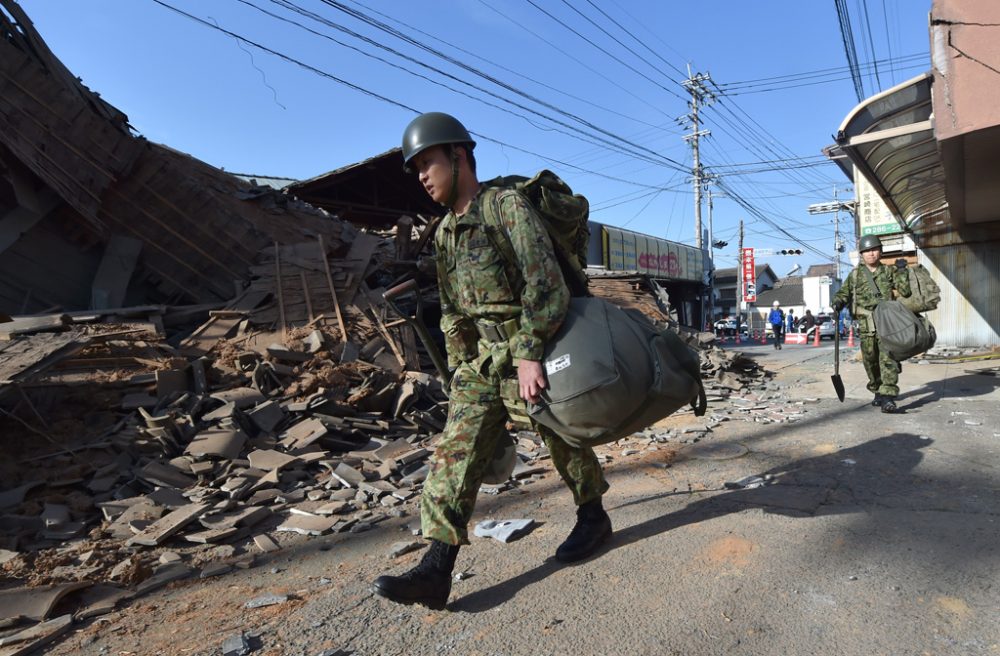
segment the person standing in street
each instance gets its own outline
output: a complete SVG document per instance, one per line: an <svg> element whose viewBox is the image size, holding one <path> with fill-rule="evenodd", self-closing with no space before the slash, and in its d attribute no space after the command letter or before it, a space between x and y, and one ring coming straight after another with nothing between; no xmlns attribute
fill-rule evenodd
<svg viewBox="0 0 1000 656"><path fill-rule="evenodd" d="M396 602L443 609L450 593L452 573L460 546L468 543L467 529L481 484L499 439L507 439L506 423L514 414L527 418L527 402L537 403L547 383L541 360L546 342L559 328L569 307L570 295L546 228L531 203L519 191L504 189L495 194L502 230L486 225L483 204L485 186L478 182L473 151L475 143L464 126L451 115L434 112L419 115L404 130L402 150L406 169L416 173L428 195L449 210L435 234L437 270L448 365L455 370L450 384L448 420L432 457L420 501L422 534L431 543L419 564L399 576L383 575L373 582L374 593ZM593 555L613 534L610 520L601 503L608 486L595 454L591 448L573 448L541 425L533 425L549 449L553 465L571 491L577 507L577 522L554 556L561 562L575 562ZM507 261L496 245L495 239L506 239L516 262Z"/></svg>
<svg viewBox="0 0 1000 656"><path fill-rule="evenodd" d="M796 322L794 315L794 311L790 308L787 314L786 332L789 333L793 332L795 328Z"/></svg>
<svg viewBox="0 0 1000 656"><path fill-rule="evenodd" d="M782 349L782 337L785 318L784 312L780 308L780 301L774 300L772 308L768 316L768 321L771 325L774 338L774 348L778 350Z"/></svg>
<svg viewBox="0 0 1000 656"><path fill-rule="evenodd" d="M869 380L867 387L874 395L872 406L881 407L883 413L897 413L898 378L902 365L880 350L874 320L872 314L879 302L885 298L910 297L911 291L904 258L897 259L893 268L881 264L882 245L878 235L864 235L858 243L862 261L850 272L841 288L834 296L833 307L838 314L849 305L852 317L858 320L863 363ZM870 274L871 282L865 272L863 266ZM877 288L873 288L872 281Z"/></svg>
<svg viewBox="0 0 1000 656"><path fill-rule="evenodd" d="M799 332L809 333L807 332L816 325L816 321L810 310L806 308L804 316L799 319L798 326Z"/></svg>

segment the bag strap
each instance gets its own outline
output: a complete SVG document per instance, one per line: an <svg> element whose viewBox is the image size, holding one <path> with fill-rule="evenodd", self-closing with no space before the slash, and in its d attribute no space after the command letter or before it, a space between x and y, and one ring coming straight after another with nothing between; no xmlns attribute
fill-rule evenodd
<svg viewBox="0 0 1000 656"><path fill-rule="evenodd" d="M876 283L872 274L867 265L862 264L860 268L864 273L873 290L884 300L887 300L891 297L886 297L879 288Z"/></svg>

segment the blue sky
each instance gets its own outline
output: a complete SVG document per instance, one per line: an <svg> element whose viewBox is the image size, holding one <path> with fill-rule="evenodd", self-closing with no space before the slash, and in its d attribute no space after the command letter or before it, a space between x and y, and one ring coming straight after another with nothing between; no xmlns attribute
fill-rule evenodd
<svg viewBox="0 0 1000 656"><path fill-rule="evenodd" d="M823 262L833 252L833 216L809 216L807 205L850 194L848 179L818 156L858 98L850 77L835 3L831 0L706 0L684 3L673 0L360 0L162 0L173 6L314 69L301 66L147 0L22 0L21 4L55 54L90 87L126 113L140 134L231 171L305 179L395 147L414 110L452 112L482 139L476 153L482 178L551 168L591 201L594 220L685 243L694 243L693 194L689 180L692 154L677 119L688 113L686 90L679 84L686 70L711 73L717 100L703 111L702 165L722 175L722 185L803 243L797 244L727 194L715 200L714 235L730 244L717 253L717 267L735 266L737 221L746 220L746 246L807 249L804 256L761 258L783 276L793 265ZM927 0L843 0L850 13L866 97L928 69ZM408 40L361 20L366 16L381 22Z"/></svg>

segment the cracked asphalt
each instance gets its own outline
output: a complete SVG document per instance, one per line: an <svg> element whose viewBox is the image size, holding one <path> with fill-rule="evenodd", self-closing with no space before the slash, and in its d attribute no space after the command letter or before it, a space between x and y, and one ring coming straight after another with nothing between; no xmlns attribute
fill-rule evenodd
<svg viewBox="0 0 1000 656"><path fill-rule="evenodd" d="M495 496L481 495L475 520L532 517L541 525L511 545L477 538L460 552L450 605L444 612L397 605L372 595L368 583L381 572L406 570L420 558L420 551L391 561L387 552L419 522L412 514L361 534L307 540L261 560L255 568L215 579L186 581L82 627L51 649L52 654L219 654L223 639L241 630L251 633L257 653L315 656L336 648L359 655L448 654L663 654L972 655L1000 653L1000 381L1000 361L905 364L901 378L900 415L885 415L870 406L861 363L841 361L848 398L839 404L831 386L832 346L785 348L755 345L742 347L775 373L776 393L803 403L806 417L794 423L757 424L739 420L738 412L694 445L674 441L626 458L612 444L607 472L612 488L604 500L616 529L613 540L599 556L574 566L559 565L550 557L573 525L572 499L552 471L537 483ZM288 603L251 611L241 606L252 597L270 592L292 595ZM726 490L724 483L752 475L769 479L767 486ZM673 425L696 423L691 417L678 417Z"/></svg>

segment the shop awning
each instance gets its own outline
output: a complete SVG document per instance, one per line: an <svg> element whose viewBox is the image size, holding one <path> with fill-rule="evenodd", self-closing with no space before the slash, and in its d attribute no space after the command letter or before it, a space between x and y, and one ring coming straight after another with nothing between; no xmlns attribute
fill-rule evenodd
<svg viewBox="0 0 1000 656"><path fill-rule="evenodd" d="M910 229L922 218L940 213L948 208L945 192L945 178L934 130L931 94L932 74L928 72L867 99L856 107L846 118L840 127L836 139L842 153L855 165L874 187L904 230Z"/></svg>

